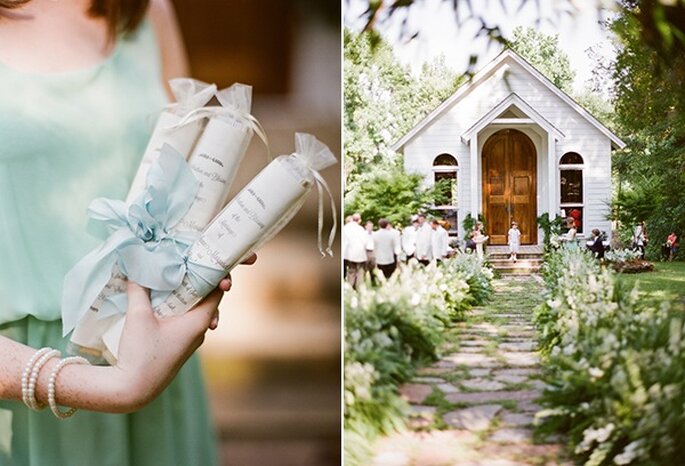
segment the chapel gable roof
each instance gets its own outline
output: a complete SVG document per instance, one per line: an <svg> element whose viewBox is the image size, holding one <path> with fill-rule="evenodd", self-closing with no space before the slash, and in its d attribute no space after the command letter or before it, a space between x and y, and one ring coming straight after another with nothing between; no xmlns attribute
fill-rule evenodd
<svg viewBox="0 0 685 466"><path fill-rule="evenodd" d="M626 146L622 140L567 94L559 88L555 84L519 55L511 49L506 49L475 74L468 82L461 86L448 98L434 110L430 113L392 146L393 150L398 151L427 127L440 116L455 105L472 90L478 86L502 68L513 62L517 64L530 76L548 89L565 103L570 108L581 116L610 140L613 148L622 148Z"/></svg>

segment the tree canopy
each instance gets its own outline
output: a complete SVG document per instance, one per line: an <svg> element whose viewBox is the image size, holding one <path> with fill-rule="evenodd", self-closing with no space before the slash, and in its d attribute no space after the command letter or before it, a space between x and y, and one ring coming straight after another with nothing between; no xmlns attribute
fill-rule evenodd
<svg viewBox="0 0 685 466"><path fill-rule="evenodd" d="M558 35L547 35L537 31L532 27L525 28L518 26L513 31L513 36L510 47L528 61L539 71L547 77L558 87L568 93L571 91L571 86L575 77L575 73L571 68L568 56L560 49L558 41Z"/></svg>
<svg viewBox="0 0 685 466"><path fill-rule="evenodd" d="M682 194L685 189L685 55L671 56L644 40L636 2L626 2L617 17L611 23L611 28L620 39L620 47L613 70L615 97L616 119L622 133L626 135L627 148L614 154L614 168L618 183L614 214L625 225L631 225L640 220L646 220L651 239L650 250L654 256L669 233L674 229L681 237L685 232L685 205Z"/></svg>
<svg viewBox="0 0 685 466"><path fill-rule="evenodd" d="M359 211L364 217L373 220L384 217L403 222L420 208L429 206L435 191L422 186L421 178L403 173L401 155L391 150L391 145L407 132L422 118L456 90L462 79L446 65L444 57L440 56L422 66L418 76L414 76L408 66L401 65L394 55L391 46L377 35L370 33L354 33L345 29L344 36L344 104L345 178L345 196L346 212ZM375 199L381 210L370 207L369 199ZM394 194L390 196L378 191L379 186Z"/></svg>

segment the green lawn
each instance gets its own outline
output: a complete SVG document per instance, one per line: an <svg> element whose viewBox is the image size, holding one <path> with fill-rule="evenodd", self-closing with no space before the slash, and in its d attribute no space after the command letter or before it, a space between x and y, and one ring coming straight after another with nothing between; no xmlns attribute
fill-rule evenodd
<svg viewBox="0 0 685 466"><path fill-rule="evenodd" d="M666 297L685 299L685 262L655 262L654 272L650 272L635 274L623 274L619 275L619 280L632 284L638 281L640 292L649 297L658 299Z"/></svg>

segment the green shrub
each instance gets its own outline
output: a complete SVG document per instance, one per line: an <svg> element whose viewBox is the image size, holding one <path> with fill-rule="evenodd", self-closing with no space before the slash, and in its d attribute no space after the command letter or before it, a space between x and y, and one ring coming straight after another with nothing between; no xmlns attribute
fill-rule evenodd
<svg viewBox="0 0 685 466"><path fill-rule="evenodd" d="M561 250L551 255L543 270L547 291L546 302L536 310L535 321L545 364L543 379L549 387L540 401L547 409L537 414L541 432L559 431L568 434L573 453L586 465L682 465L681 455L685 439L685 330L682 313L673 311L667 302L657 305L639 301L637 289L617 286L613 272L602 268L584 251Z"/></svg>

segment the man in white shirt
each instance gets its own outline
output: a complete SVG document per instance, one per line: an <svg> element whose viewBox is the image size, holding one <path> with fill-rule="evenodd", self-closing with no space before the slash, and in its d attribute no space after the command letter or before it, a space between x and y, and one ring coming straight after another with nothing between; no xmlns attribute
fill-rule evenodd
<svg viewBox="0 0 685 466"><path fill-rule="evenodd" d="M419 214L418 219L418 227L416 245L416 257L421 264L428 265L432 259L432 239L433 231L429 223L427 222L424 214Z"/></svg>
<svg viewBox="0 0 685 466"><path fill-rule="evenodd" d="M448 235L447 231L442 227L437 219L435 219L431 222L432 224L433 233L432 238L432 255L435 260L440 261L447 257L448 250L449 246Z"/></svg>
<svg viewBox="0 0 685 466"><path fill-rule="evenodd" d="M347 252L345 247L343 245L343 275L345 279L347 275L348 263ZM345 222L342 228L342 233L343 239L345 236L345 232L348 226L352 221L352 216L350 215L346 217L345 218Z"/></svg>
<svg viewBox="0 0 685 466"><path fill-rule="evenodd" d="M399 237L397 233L386 219L379 219L379 229L373 233L374 250L376 265L383 273L386 278L389 278L396 269L397 261L397 257L401 251Z"/></svg>
<svg viewBox="0 0 685 466"><path fill-rule="evenodd" d="M404 228L402 232L401 245L407 261L414 257L416 252L416 246L418 230L418 217L414 216L411 219L411 224Z"/></svg>
<svg viewBox="0 0 685 466"><path fill-rule="evenodd" d="M367 259L367 245L369 241L369 236L365 229L361 225L361 218L360 214L356 213L352 215L352 221L346 224L343 228L343 256L347 263L347 281L355 288L363 279L365 266Z"/></svg>

